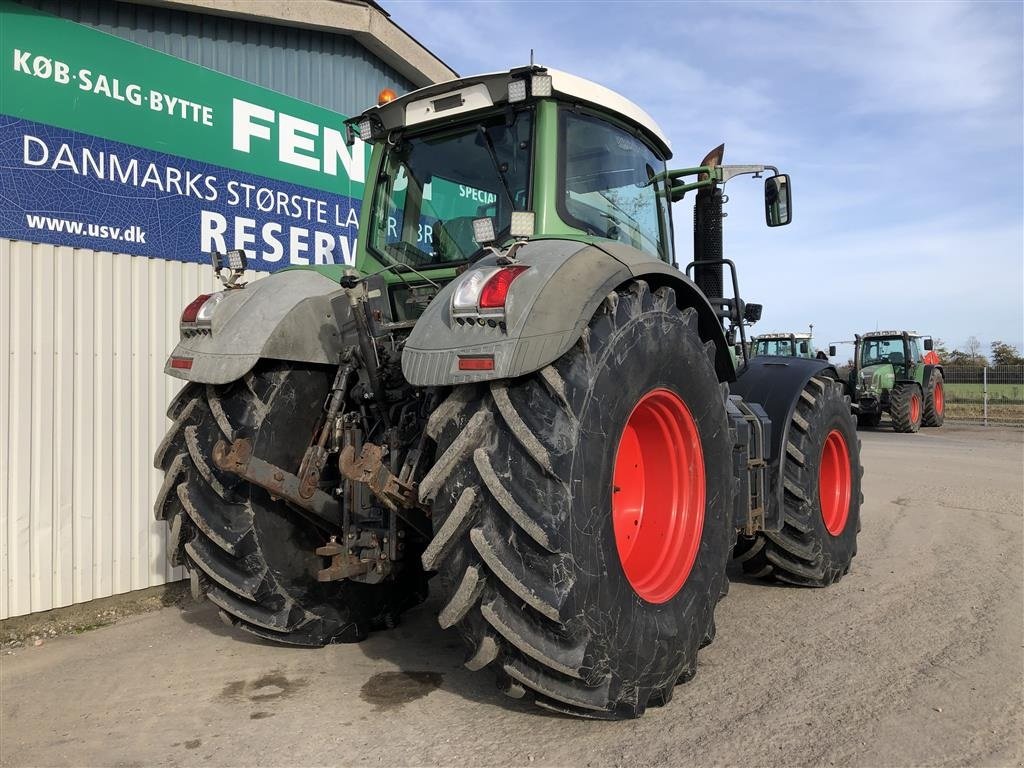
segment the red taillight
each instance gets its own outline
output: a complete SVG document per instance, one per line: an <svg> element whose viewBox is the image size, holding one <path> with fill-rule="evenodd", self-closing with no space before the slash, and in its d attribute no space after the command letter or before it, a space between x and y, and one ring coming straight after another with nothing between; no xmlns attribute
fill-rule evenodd
<svg viewBox="0 0 1024 768"><path fill-rule="evenodd" d="M509 289L513 281L529 267L522 265L515 265L502 268L489 278L481 290L478 306L482 309L504 308Z"/></svg>
<svg viewBox="0 0 1024 768"><path fill-rule="evenodd" d="M464 356L459 355L458 366L459 370L472 371L485 371L494 369L494 359L492 355Z"/></svg>
<svg viewBox="0 0 1024 768"><path fill-rule="evenodd" d="M183 358L171 357L169 361L171 369L183 369L187 370L192 368L193 363L193 359L189 358Z"/></svg>
<svg viewBox="0 0 1024 768"><path fill-rule="evenodd" d="M212 294L202 294L186 306L182 313L181 318L181 323L195 323L198 314L203 305L210 298Z"/></svg>

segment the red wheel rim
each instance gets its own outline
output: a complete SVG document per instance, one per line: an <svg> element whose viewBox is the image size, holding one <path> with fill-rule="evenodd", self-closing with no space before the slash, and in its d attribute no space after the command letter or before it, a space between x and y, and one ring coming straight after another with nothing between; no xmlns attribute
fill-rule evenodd
<svg viewBox="0 0 1024 768"><path fill-rule="evenodd" d="M934 409L937 415L943 414L944 404L943 386L941 382L937 382L934 389L933 398Z"/></svg>
<svg viewBox="0 0 1024 768"><path fill-rule="evenodd" d="M661 388L649 392L634 407L620 437L615 456L612 503L612 520L618 554L624 573L637 595L649 602L659 604L670 600L684 584L696 559L703 527L705 502L705 470L699 432L692 414L680 397L670 390Z"/></svg>
<svg viewBox="0 0 1024 768"><path fill-rule="evenodd" d="M920 417L921 407L920 398L916 392L911 396L910 407L910 419L911 423L917 423Z"/></svg>
<svg viewBox="0 0 1024 768"><path fill-rule="evenodd" d="M822 517L826 528L831 535L837 536L844 530L848 518L852 489L852 477L847 443L842 433L838 430L832 430L828 435L823 446L819 469L819 498Z"/></svg>

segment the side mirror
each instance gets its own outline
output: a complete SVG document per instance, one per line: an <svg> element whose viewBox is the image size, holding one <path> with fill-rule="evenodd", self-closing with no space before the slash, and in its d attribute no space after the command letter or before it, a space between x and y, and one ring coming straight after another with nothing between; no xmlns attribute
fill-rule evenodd
<svg viewBox="0 0 1024 768"><path fill-rule="evenodd" d="M781 174L765 179L765 208L766 222L769 227L785 226L791 222L791 191L790 178L788 174Z"/></svg>
<svg viewBox="0 0 1024 768"><path fill-rule="evenodd" d="M927 351L933 351L933 340L930 338L924 338L924 349Z"/></svg>
<svg viewBox="0 0 1024 768"><path fill-rule="evenodd" d="M806 354L808 351L808 342L804 341L800 343L799 347L800 351L802 354Z"/></svg>
<svg viewBox="0 0 1024 768"><path fill-rule="evenodd" d="M744 320L748 323L752 324L757 322L761 319L763 307L763 305L752 303L747 303L744 308Z"/></svg>
<svg viewBox="0 0 1024 768"><path fill-rule="evenodd" d="M837 352L837 349L835 345L830 345L829 348L829 356L832 357L836 356Z"/></svg>

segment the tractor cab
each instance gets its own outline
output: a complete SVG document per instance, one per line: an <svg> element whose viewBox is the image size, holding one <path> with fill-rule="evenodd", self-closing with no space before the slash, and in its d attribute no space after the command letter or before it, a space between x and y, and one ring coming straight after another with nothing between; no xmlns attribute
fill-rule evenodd
<svg viewBox="0 0 1024 768"><path fill-rule="evenodd" d="M914 369L924 360L924 352L932 351L932 339L913 332L903 331L878 331L861 335L856 344L856 368L860 370L861 377L869 376L873 378L877 375L886 381L913 378ZM891 390L891 384L885 388Z"/></svg>
<svg viewBox="0 0 1024 768"><path fill-rule="evenodd" d="M519 239L553 237L624 243L664 262L673 262L670 205L672 183L665 164L672 154L667 136L647 113L618 94L579 77L540 67L526 67L506 72L470 77L425 88L375 106L349 122L352 139L375 143L368 182L370 204L363 213L357 267L365 273L388 267L409 267L425 273L476 261L491 247L507 246Z"/></svg>
<svg viewBox="0 0 1024 768"><path fill-rule="evenodd" d="M760 317L760 306L741 301L733 263L721 258L723 185L738 174L765 175L765 216L769 227L788 224L793 213L789 177L766 165L722 166L724 146L710 152L698 166L669 171L672 150L667 136L649 114L623 96L588 80L558 70L529 66L498 73L463 78L388 99L348 121L349 141L371 142L373 150L362 212L355 267L361 275L379 274L387 286L415 284L427 297L407 319L412 321L444 283L469 266L486 266L487 257L512 254L524 242L555 239L592 245L610 254L616 248L676 268L671 204L696 191L694 263L688 273L712 305L721 324L728 320L729 344L735 344L737 332L745 343L742 326ZM731 286L723 279L725 266L732 271ZM723 343L724 360L730 349Z"/></svg>
<svg viewBox="0 0 1024 768"><path fill-rule="evenodd" d="M810 333L766 333L753 337L752 356L773 356L815 358L817 354Z"/></svg>

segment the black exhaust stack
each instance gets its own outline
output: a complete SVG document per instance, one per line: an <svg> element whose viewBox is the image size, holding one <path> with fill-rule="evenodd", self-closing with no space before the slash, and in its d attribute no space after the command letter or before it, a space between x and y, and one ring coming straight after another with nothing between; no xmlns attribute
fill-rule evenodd
<svg viewBox="0 0 1024 768"><path fill-rule="evenodd" d="M720 262L723 258L723 191L717 187L699 189L694 209L694 245L695 283L717 309L716 301L724 296L724 265L720 263L703 266L702 262Z"/></svg>

